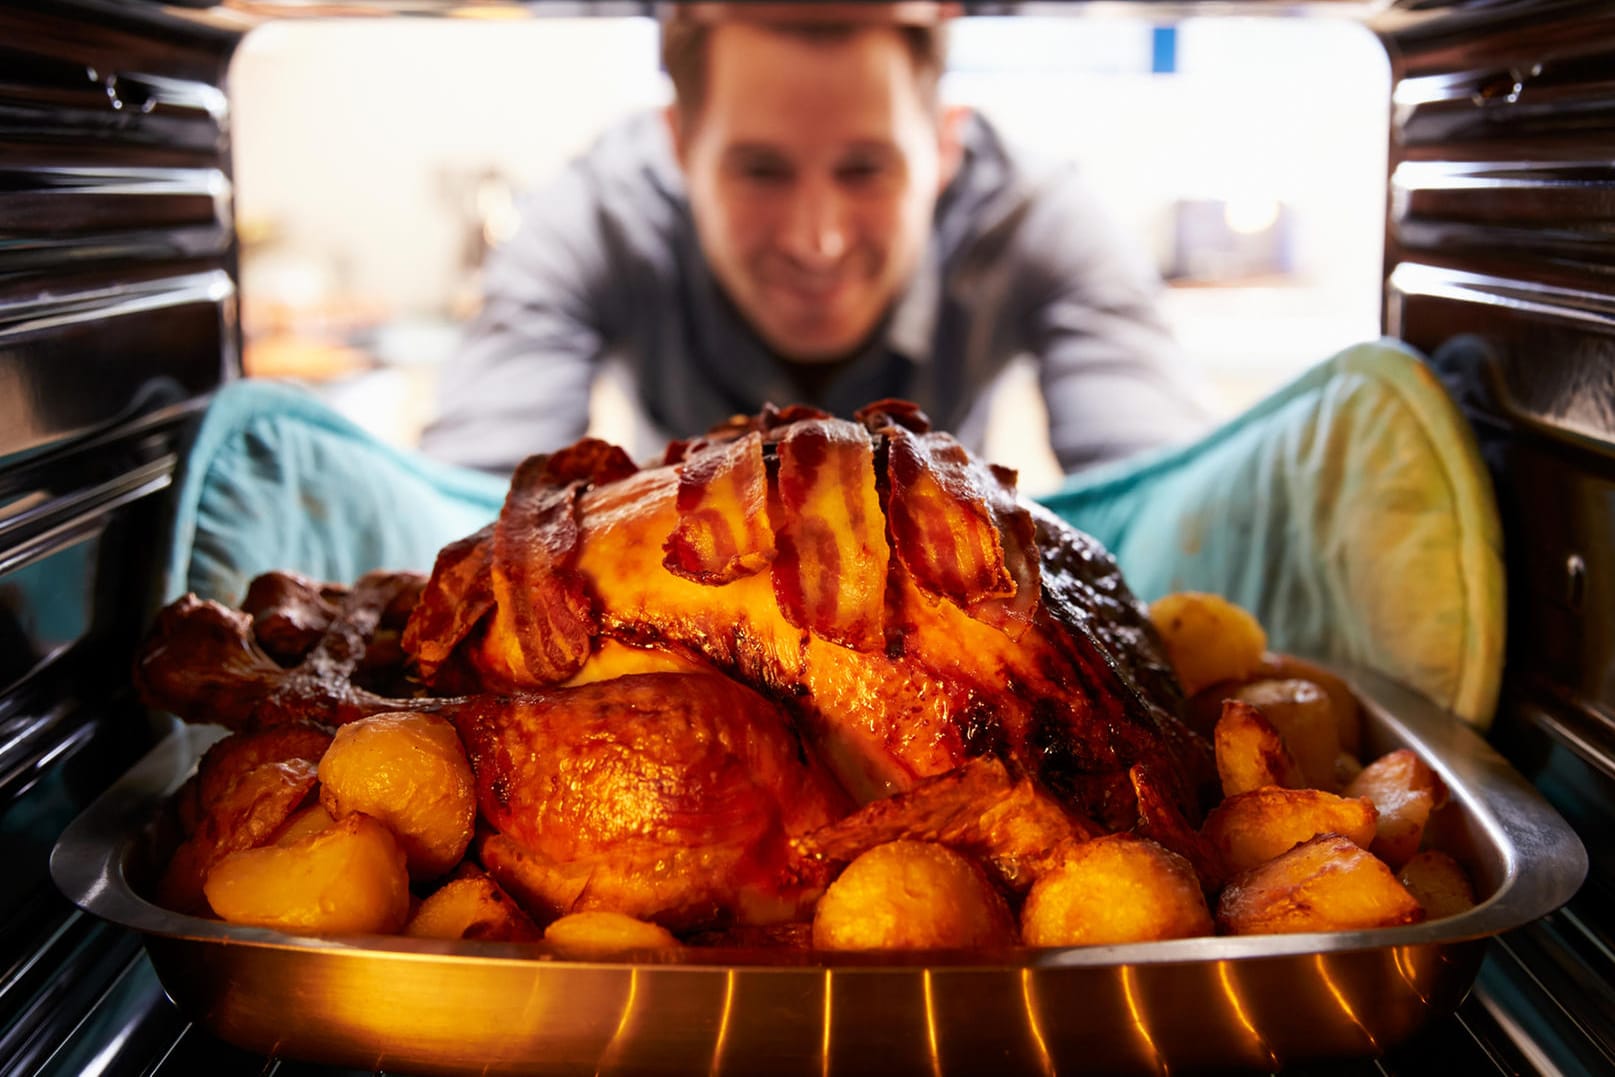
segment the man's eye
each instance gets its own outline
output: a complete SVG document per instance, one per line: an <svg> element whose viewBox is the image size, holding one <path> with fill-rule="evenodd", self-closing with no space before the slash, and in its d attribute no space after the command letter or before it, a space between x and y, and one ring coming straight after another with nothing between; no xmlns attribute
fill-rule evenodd
<svg viewBox="0 0 1615 1077"><path fill-rule="evenodd" d="M788 182L792 176L791 168L782 162L761 159L736 162L734 171L743 179L749 182L770 185Z"/></svg>
<svg viewBox="0 0 1615 1077"><path fill-rule="evenodd" d="M780 182L789 178L790 174L788 169L782 167L770 165L757 165L749 167L746 171L747 176L753 180L769 182Z"/></svg>
<svg viewBox="0 0 1615 1077"><path fill-rule="evenodd" d="M880 171L877 165L867 162L844 165L838 169L838 175L842 180L852 182L859 182L868 180L878 175Z"/></svg>

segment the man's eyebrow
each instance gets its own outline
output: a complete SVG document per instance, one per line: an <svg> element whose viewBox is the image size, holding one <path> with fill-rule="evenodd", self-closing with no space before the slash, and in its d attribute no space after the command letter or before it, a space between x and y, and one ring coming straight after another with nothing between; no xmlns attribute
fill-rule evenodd
<svg viewBox="0 0 1615 1077"><path fill-rule="evenodd" d="M784 158L785 154L778 146L765 142L740 141L726 145L723 149L724 156Z"/></svg>
<svg viewBox="0 0 1615 1077"><path fill-rule="evenodd" d="M859 139L846 144L843 148L845 152L870 153L885 155L897 155L900 151L898 145L893 141L886 139Z"/></svg>

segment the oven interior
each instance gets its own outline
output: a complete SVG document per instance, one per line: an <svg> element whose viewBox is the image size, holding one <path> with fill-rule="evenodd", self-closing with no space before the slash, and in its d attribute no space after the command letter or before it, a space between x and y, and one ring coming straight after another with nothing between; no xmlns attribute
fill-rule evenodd
<svg viewBox="0 0 1615 1077"><path fill-rule="evenodd" d="M300 1062L247 1055L192 1026L163 995L137 938L78 912L51 885L47 857L61 829L163 732L131 696L128 662L155 598L155 565L168 522L165 500L188 426L214 388L242 373L241 240L234 208L229 63L246 32L268 18L330 14L446 15L450 5L404 1L375 5L56 0L0 4L0 597L0 845L7 858L0 909L0 1073L327 1072ZM1615 205L1615 79L1615 10L1576 0L1397 0L1382 3L1164 4L1121 5L1163 20L1192 13L1357 19L1381 42L1391 67L1380 329L1425 353L1474 426L1494 483L1505 529L1509 621L1503 702L1489 738L1577 829L1592 859L1588 882L1564 910L1493 941L1475 989L1454 1014L1379 1060L1322 1068L1332 1072L1606 1072L1615 1066L1615 920L1609 912L1615 791ZM650 15L654 4L512 4L522 15ZM1011 14L1040 7L1081 17L1084 5L965 4L968 14Z"/></svg>

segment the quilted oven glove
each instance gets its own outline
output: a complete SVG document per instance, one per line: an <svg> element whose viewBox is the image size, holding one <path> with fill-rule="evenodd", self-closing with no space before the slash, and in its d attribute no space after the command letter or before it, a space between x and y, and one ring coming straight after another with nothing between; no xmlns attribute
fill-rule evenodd
<svg viewBox="0 0 1615 1077"><path fill-rule="evenodd" d="M1075 475L1045 503L1114 551L1136 593L1147 599L1182 588L1218 591L1258 615L1277 649L1366 665L1407 684L1477 725L1486 724L1495 705L1502 654L1503 581L1497 511L1468 428L1417 356L1394 343L1372 343L1342 352L1194 444ZM196 433L182 470L162 602L191 592L238 604L253 576L277 568L344 583L376 568L429 570L439 548L492 520L504 499L506 480L442 464L387 446L301 390L269 382L239 381L218 391Z"/></svg>
<svg viewBox="0 0 1615 1077"><path fill-rule="evenodd" d="M1132 589L1147 601L1174 590L1216 591L1249 610L1262 622L1274 649L1369 667L1412 688L1478 727L1486 728L1496 707L1504 643L1504 578L1501 531L1492 489L1469 426L1419 356L1396 341L1357 344L1329 359L1194 443L1075 474L1042 501L1066 520L1095 536L1115 554Z"/></svg>
<svg viewBox="0 0 1615 1077"><path fill-rule="evenodd" d="M429 571L441 546L477 530L497 515L509 483L504 479L439 463L385 444L301 389L273 382L247 380L230 383L215 394L189 446L176 495L172 537L161 599L165 604L189 592L230 604L239 604L252 577L278 568L320 580L347 583L374 569Z"/></svg>

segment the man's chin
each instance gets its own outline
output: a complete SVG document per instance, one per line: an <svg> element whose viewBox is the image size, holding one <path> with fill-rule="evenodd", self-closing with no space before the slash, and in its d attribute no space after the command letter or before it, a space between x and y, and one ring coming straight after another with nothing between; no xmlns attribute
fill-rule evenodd
<svg viewBox="0 0 1615 1077"><path fill-rule="evenodd" d="M849 360L864 349L872 333L866 332L857 335L787 330L782 328L768 334L765 339L771 349L781 358L790 362L805 365L832 365Z"/></svg>

